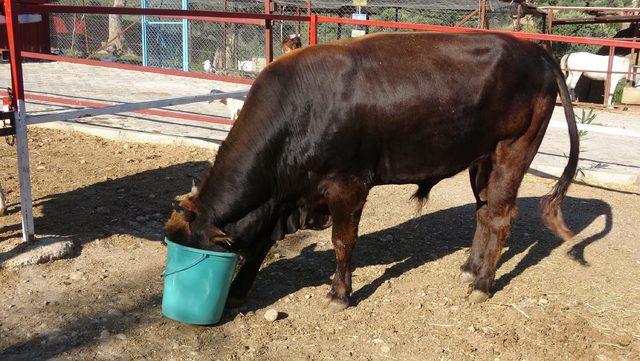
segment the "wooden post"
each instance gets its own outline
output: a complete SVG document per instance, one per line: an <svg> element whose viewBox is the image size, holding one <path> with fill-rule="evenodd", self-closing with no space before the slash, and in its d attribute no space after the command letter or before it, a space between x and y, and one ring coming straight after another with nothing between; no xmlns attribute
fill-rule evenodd
<svg viewBox="0 0 640 361"><path fill-rule="evenodd" d="M611 87L612 69L615 51L615 47L611 46L609 49L609 54L607 72L605 82L604 98L603 105L608 108L610 97L609 90ZM611 103L614 101L611 99ZM613 94L610 95L613 97ZM614 91L615 93L615 88Z"/></svg>
<svg viewBox="0 0 640 361"><path fill-rule="evenodd" d="M265 20L265 56L267 64L273 61L273 49L272 28L272 21L268 20ZM271 0L264 0L265 12L266 15L271 14L271 7L272 3Z"/></svg>
<svg viewBox="0 0 640 361"><path fill-rule="evenodd" d="M523 8L521 4L518 4L517 7L517 12L515 24L515 29L513 29L517 32L520 32L522 29L521 25L521 21L523 10Z"/></svg>
<svg viewBox="0 0 640 361"><path fill-rule="evenodd" d="M549 10L549 12L546 18L547 23L546 32L548 34L552 34L552 29L554 16L554 12L553 10ZM547 42L548 51L551 52L552 50L552 42L550 41Z"/></svg>
<svg viewBox="0 0 640 361"><path fill-rule="evenodd" d="M223 22L223 49L222 66L225 71L227 67L226 63L227 61L227 34L228 26L227 22ZM228 7L227 0L224 0L223 7L224 11L226 12L228 11Z"/></svg>
<svg viewBox="0 0 640 361"><path fill-rule="evenodd" d="M488 23L487 19L486 14L487 7L486 0L481 0L480 5L480 11L479 28L484 29L488 29Z"/></svg>
<svg viewBox="0 0 640 361"><path fill-rule="evenodd" d="M18 170L20 194L20 208L21 212L23 241L27 242L34 240L34 229L31 186L27 131L25 115L25 109L23 79L21 52L21 47L18 28L19 24L16 9L16 0L4 0L4 7L6 22L8 46L10 54L11 70L13 92L12 105L15 117L16 143L18 159Z"/></svg>
<svg viewBox="0 0 640 361"><path fill-rule="evenodd" d="M311 15L311 0L307 0L307 15Z"/></svg>

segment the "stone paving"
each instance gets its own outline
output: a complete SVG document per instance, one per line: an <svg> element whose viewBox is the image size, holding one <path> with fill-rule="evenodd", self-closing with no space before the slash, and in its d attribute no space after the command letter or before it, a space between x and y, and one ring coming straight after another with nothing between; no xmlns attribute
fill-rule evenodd
<svg viewBox="0 0 640 361"><path fill-rule="evenodd" d="M76 99L111 102L134 102L206 94L214 88L223 91L231 91L247 89L246 85L114 69L66 63L32 62L24 65L26 92L39 95L58 96ZM629 135L611 135L590 131L582 137L579 177L588 182L628 184L640 183L640 157L637 153L640 148L640 115L637 111L603 110L595 110L597 115L592 124L628 130ZM121 115L105 115L73 121L48 123L43 126L58 128L67 127L99 136L130 141L196 145L206 147L216 147L225 138L231 126L189 120L175 119L132 113ZM542 175L559 175L567 162L568 138L563 110L557 106L551 123L539 152L531 167L533 172ZM212 103L198 103L167 108L189 114L227 117L226 106L217 101ZM41 102L29 101L26 110L32 114L73 109L73 107ZM10 83L10 74L8 64L0 64L0 86L7 88ZM576 113L580 116L581 110L576 108Z"/></svg>

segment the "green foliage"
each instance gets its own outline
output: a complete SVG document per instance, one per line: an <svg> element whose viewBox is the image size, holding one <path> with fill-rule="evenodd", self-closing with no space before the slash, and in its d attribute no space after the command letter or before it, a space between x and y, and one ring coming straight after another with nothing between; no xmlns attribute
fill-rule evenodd
<svg viewBox="0 0 640 361"><path fill-rule="evenodd" d="M575 114L578 123L583 124L590 124L594 121L597 116L597 114L593 109L589 109L588 113L586 113L584 109L581 109L581 115ZM589 133L586 131L580 130L578 133L579 137L583 137L587 135Z"/></svg>

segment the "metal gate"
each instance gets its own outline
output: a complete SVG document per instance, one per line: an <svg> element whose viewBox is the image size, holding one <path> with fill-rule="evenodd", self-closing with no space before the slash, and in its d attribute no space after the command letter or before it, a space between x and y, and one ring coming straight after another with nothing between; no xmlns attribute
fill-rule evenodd
<svg viewBox="0 0 640 361"><path fill-rule="evenodd" d="M141 24L142 28L142 61L144 66L150 66L162 68L189 70L189 48L188 19L177 20L152 16L142 16ZM179 9L188 10L188 0L141 0L141 8L148 8Z"/></svg>

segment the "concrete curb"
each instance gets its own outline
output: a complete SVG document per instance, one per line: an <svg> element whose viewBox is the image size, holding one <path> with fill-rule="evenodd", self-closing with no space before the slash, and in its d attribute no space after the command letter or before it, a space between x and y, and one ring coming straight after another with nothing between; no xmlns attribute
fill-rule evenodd
<svg viewBox="0 0 640 361"><path fill-rule="evenodd" d="M625 185L640 185L640 175L636 174L615 173L603 171L585 170L579 172L575 179L588 184L600 184L604 183L608 184ZM532 164L528 172L537 176L559 178L564 169L564 166L553 166Z"/></svg>

